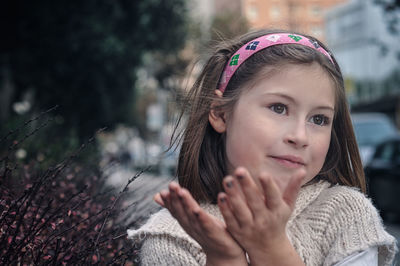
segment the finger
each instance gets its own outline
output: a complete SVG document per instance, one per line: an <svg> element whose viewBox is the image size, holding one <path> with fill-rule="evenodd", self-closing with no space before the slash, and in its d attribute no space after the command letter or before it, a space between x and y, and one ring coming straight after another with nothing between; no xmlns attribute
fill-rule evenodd
<svg viewBox="0 0 400 266"><path fill-rule="evenodd" d="M281 193L279 188L275 181L274 182L273 178L267 175L262 175L260 178L260 182L262 186L264 191L265 203L267 207L271 210L273 210L279 207L282 202Z"/></svg>
<svg viewBox="0 0 400 266"><path fill-rule="evenodd" d="M198 227L197 225L197 229L191 222L190 216L189 218L187 213L181 211L185 208L179 207L178 203L179 204L182 204L179 197L178 197L174 191L175 189L176 191L176 185L174 184L171 186L169 186L170 191L161 190L160 195L161 197L164 202L165 206L169 211L171 214L178 222L185 231L194 238L198 237ZM179 189L179 184L178 187Z"/></svg>
<svg viewBox="0 0 400 266"><path fill-rule="evenodd" d="M264 199L260 191L261 187L257 187L257 185L254 180L246 169L240 166L235 172L235 176L240 186L249 208L251 210L253 217L265 210L265 206Z"/></svg>
<svg viewBox="0 0 400 266"><path fill-rule="evenodd" d="M163 207L165 207L164 201L162 199L160 193L158 193L153 196L153 200L158 204Z"/></svg>
<svg viewBox="0 0 400 266"><path fill-rule="evenodd" d="M178 193L179 198L182 200L183 206L187 209L193 210L200 207L196 200L192 197L191 193L186 189L182 187Z"/></svg>
<svg viewBox="0 0 400 266"><path fill-rule="evenodd" d="M231 176L227 176L223 181L224 188L227 195L228 202L232 212L236 218L240 226L241 227L250 223L252 224L253 216L246 202L245 198L238 182Z"/></svg>
<svg viewBox="0 0 400 266"><path fill-rule="evenodd" d="M189 218L191 227L195 230L198 235L206 233L211 234L219 227L216 219L203 210L198 203L194 200L189 191L185 189L181 189L180 193L183 203L185 209Z"/></svg>
<svg viewBox="0 0 400 266"><path fill-rule="evenodd" d="M161 190L160 192L160 196L163 202L164 202L164 206L168 209L170 209L170 195L169 191L165 190Z"/></svg>
<svg viewBox="0 0 400 266"><path fill-rule="evenodd" d="M183 206L187 214L187 215L192 223L198 223L197 216L197 214L201 208L197 202L192 196L188 190L183 188L178 193Z"/></svg>
<svg viewBox="0 0 400 266"><path fill-rule="evenodd" d="M227 200L227 196L225 193L221 192L218 195L218 205L225 222L227 227L228 231L236 231L240 230L240 227L236 219L236 218L232 212L228 202Z"/></svg>
<svg viewBox="0 0 400 266"><path fill-rule="evenodd" d="M295 203L303 181L305 177L305 171L293 177L290 181L288 185L283 194L283 199L293 211Z"/></svg>
<svg viewBox="0 0 400 266"><path fill-rule="evenodd" d="M196 201L192 196L188 190L184 188L180 188L178 192L178 197L181 202L187 218L187 224L183 225L184 224L181 224L182 226L188 234L190 234L193 238L198 239L202 238L204 233L200 224L200 222L198 219L198 213L202 210L198 203Z"/></svg>
<svg viewBox="0 0 400 266"><path fill-rule="evenodd" d="M171 213L179 222L182 226L187 226L185 225L189 224L189 219L181 201L178 196L178 191L180 187L177 183L173 182L171 182L168 187L169 188L170 196L170 207L169 209Z"/></svg>

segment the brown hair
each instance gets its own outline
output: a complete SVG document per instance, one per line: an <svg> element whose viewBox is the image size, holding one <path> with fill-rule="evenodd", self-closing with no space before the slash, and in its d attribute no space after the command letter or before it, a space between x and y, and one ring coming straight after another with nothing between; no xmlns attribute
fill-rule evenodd
<svg viewBox="0 0 400 266"><path fill-rule="evenodd" d="M239 67L231 79L218 105L211 105L217 100L214 93L218 86L219 80L223 70L231 56L242 46L253 39L270 33L285 32L281 30L272 31L262 30L246 34L232 41L223 41L217 46L215 51L208 60L199 76L185 98L183 110L180 119L187 113L188 119L186 127L180 134L177 129L181 120L177 123L173 138L182 144L176 173L181 186L187 188L196 200L215 203L219 192L223 191L222 180L227 174L226 164L227 160L225 152L225 134L217 133L210 124L208 119L211 108L231 112L241 93L243 85L251 81L264 66L276 67L288 64L311 64L316 61L327 73L336 87L335 115L333 122L331 141L325 162L320 172L310 183L320 180L326 180L333 184L340 184L359 188L365 193L365 179L346 100L343 79L339 66L332 55L333 63L323 54L311 48L294 44L285 44L272 46L254 54ZM329 50L321 42L312 37L301 34L317 42L327 51Z"/></svg>

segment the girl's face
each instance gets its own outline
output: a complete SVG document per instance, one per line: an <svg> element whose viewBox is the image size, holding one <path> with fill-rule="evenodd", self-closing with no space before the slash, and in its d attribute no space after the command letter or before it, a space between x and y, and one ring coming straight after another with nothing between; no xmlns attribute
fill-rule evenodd
<svg viewBox="0 0 400 266"><path fill-rule="evenodd" d="M306 171L306 176L303 183L310 181L318 174L324 163L330 142L335 103L335 87L328 75L319 64L315 63L310 65L286 65L278 70L263 76L250 89L245 87L231 114L225 116L223 122L226 135L226 150L228 161L228 170L231 174L236 167L243 166L249 170L253 177L266 173L274 178L282 189L286 186L290 177L301 171Z"/></svg>

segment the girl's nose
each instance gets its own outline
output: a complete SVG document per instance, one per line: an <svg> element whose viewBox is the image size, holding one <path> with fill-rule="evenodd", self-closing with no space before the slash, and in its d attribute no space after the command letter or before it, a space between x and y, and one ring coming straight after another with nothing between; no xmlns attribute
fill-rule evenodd
<svg viewBox="0 0 400 266"><path fill-rule="evenodd" d="M296 148L302 148L308 146L309 142L309 138L305 122L296 122L298 123L294 123L294 125L288 129L284 138L284 142Z"/></svg>

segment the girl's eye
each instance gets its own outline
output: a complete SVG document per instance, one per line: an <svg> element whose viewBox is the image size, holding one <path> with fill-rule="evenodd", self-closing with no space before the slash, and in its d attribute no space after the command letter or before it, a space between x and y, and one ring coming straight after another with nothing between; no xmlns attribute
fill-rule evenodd
<svg viewBox="0 0 400 266"><path fill-rule="evenodd" d="M328 117L324 115L316 115L311 118L311 122L317 125L321 126L328 125L330 121Z"/></svg>
<svg viewBox="0 0 400 266"><path fill-rule="evenodd" d="M283 104L279 103L275 104L272 104L269 108L273 111L278 114L286 114L287 112L287 106Z"/></svg>

